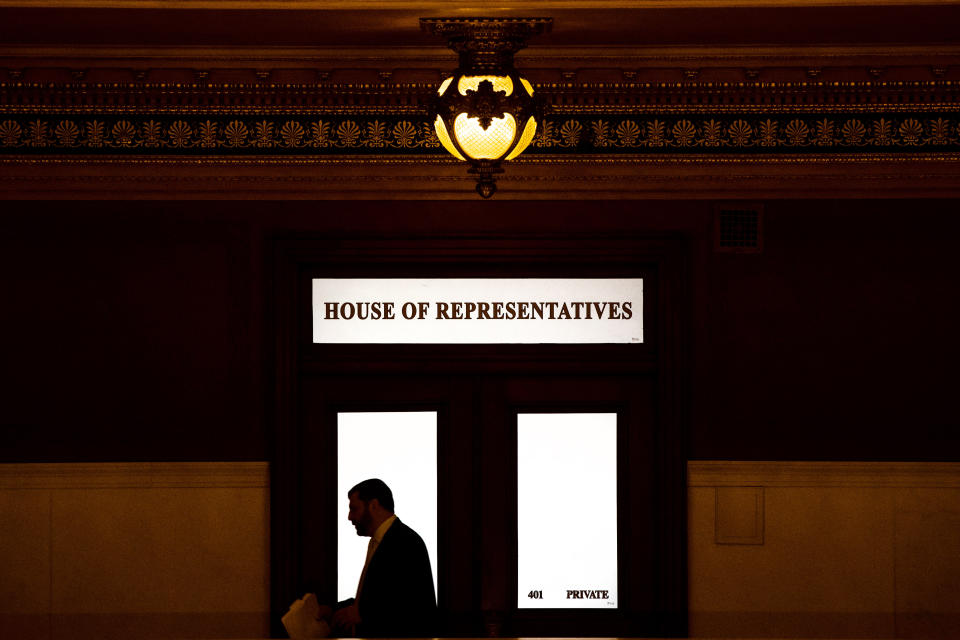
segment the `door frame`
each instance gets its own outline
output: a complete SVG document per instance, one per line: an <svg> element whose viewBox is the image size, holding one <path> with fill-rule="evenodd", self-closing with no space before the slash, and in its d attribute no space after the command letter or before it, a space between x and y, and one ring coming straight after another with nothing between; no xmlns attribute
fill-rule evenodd
<svg viewBox="0 0 960 640"><path fill-rule="evenodd" d="M646 373L655 376L656 415L655 454L660 481L656 489L657 537L655 543L657 600L644 627L650 636L682 636L687 634L686 473L689 394L691 305L689 241L682 233L623 234L619 233L387 234L334 232L325 234L298 234L275 239L271 248L272 274L267 299L270 309L267 326L269 356L266 374L271 400L269 432L271 436L271 633L283 637L280 617L302 592L303 522L305 499L302 489L303 400L298 393L304 376L331 374L463 374L467 375L568 373L613 375ZM633 277L644 276L644 345L333 345L312 344L310 282L313 277ZM464 629L454 629L458 634L482 636L490 630L481 614Z"/></svg>

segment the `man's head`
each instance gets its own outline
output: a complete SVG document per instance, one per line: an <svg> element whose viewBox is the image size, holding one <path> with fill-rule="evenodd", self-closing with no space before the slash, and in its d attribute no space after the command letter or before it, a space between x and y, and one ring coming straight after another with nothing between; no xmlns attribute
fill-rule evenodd
<svg viewBox="0 0 960 640"><path fill-rule="evenodd" d="M394 502L391 490L382 480L374 478L362 481L348 491L349 507L348 519L354 525L359 536L371 536L382 523L394 513Z"/></svg>

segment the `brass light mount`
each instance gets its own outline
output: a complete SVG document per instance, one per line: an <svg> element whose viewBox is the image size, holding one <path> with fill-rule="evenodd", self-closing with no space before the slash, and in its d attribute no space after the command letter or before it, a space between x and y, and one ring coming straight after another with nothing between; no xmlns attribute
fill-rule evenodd
<svg viewBox="0 0 960 640"><path fill-rule="evenodd" d="M499 163L515 158L532 140L538 121L542 120L543 105L539 95L534 99L532 85L519 75L514 66L514 54L526 46L527 38L550 31L553 18L421 18L421 30L447 39L448 46L458 54L459 66L441 85L433 105L437 135L443 145L452 155L471 164L469 173L477 177L477 192L487 199L496 191L494 175L504 172Z"/></svg>
<svg viewBox="0 0 960 640"><path fill-rule="evenodd" d="M449 47L459 54L460 70L479 71L496 74L513 70L513 57L516 52L526 47L526 42L530 37L550 32L552 25L552 18L420 18L421 29L434 35L446 38Z"/></svg>

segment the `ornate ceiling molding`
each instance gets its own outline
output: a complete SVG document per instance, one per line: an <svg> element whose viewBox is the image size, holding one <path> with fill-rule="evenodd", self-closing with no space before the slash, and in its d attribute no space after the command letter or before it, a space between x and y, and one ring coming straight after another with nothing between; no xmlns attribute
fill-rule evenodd
<svg viewBox="0 0 960 640"><path fill-rule="evenodd" d="M63 113L81 112L92 115L133 114L155 115L245 113L334 114L387 115L425 114L438 83L335 83L331 82L279 83L262 74L252 82L211 82L209 71L193 71L181 81L159 82L146 81L120 82L92 81L85 72L74 70L69 81L28 82L20 72L8 72L11 81L0 81L0 114ZM710 81L690 73L684 81L668 82L645 81L577 83L533 83L551 108L546 115L585 114L618 114L749 113L753 114L814 113L942 113L960 110L960 79L881 79L853 81L821 79L819 74L799 81Z"/></svg>
<svg viewBox="0 0 960 640"><path fill-rule="evenodd" d="M118 197L169 197L174 190L178 197L398 197L473 197L459 163L444 158L425 109L435 84L375 85L177 84L72 82L52 85L0 82L0 195L12 197L103 197L105 188ZM551 107L524 159L513 162L498 197L533 198L590 193L603 197L736 197L757 193L866 195L916 193L945 195L960 191L960 83L948 80L911 82L805 83L646 83L537 86Z"/></svg>
<svg viewBox="0 0 960 640"><path fill-rule="evenodd" d="M583 82L575 76L613 70L650 80L670 81L684 78L690 69L743 71L742 79L757 79L762 72L765 79L788 80L805 76L812 69L844 76L846 80L869 79L880 69L920 80L948 76L960 79L960 45L947 43L925 45L780 45L572 46L566 47L536 46L517 53L517 65L540 82L564 79ZM308 71L307 79L340 77L345 82L362 82L365 78L350 78L350 72L372 71L393 78L414 71L426 71L438 75L449 72L457 57L447 50L436 47L379 47L375 46L311 47L269 46L251 47L217 46L25 45L0 44L0 69L21 74L28 69L34 80L56 82L63 70L112 71L116 79L134 80L137 74L174 69L204 70L211 73L245 71L252 82L257 72Z"/></svg>
<svg viewBox="0 0 960 640"><path fill-rule="evenodd" d="M438 81L456 65L456 56L418 29L419 18L448 13L447 2L276 0L0 0L0 197L147 197L474 198L463 167L443 156L426 113ZM763 197L957 195L960 164L960 46L954 37L960 2L889 0L614 0L478 1L469 6L473 15L554 15L554 29L517 55L517 63L549 107L531 147L504 177L498 198L601 197Z"/></svg>

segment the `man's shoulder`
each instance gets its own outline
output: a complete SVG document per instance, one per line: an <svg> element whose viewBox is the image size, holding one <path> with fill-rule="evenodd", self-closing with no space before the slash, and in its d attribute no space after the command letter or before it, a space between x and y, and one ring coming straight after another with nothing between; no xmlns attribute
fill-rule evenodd
<svg viewBox="0 0 960 640"><path fill-rule="evenodd" d="M422 539L418 533L399 519L396 519L387 531L384 538L391 538L396 541L415 542L423 544Z"/></svg>

